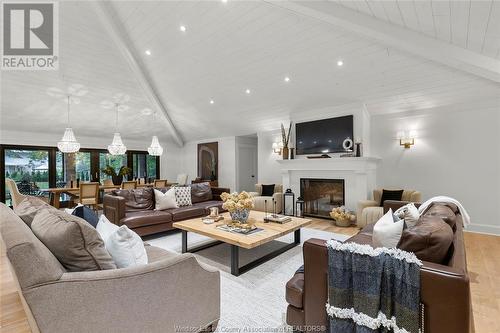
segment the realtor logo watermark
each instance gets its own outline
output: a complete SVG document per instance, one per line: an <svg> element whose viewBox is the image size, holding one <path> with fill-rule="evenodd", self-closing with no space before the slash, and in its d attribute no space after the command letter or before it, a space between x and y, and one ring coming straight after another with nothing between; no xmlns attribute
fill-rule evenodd
<svg viewBox="0 0 500 333"><path fill-rule="evenodd" d="M58 70L58 46L59 42L58 29L58 3L54 2L35 2L31 3L13 2L3 2L2 7L3 29L2 33L3 34L1 68L4 70Z"/></svg>

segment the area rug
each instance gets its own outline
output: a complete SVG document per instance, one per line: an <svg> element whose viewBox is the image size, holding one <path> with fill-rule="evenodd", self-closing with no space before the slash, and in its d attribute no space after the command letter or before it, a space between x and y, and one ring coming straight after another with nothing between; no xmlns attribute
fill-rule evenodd
<svg viewBox="0 0 500 333"><path fill-rule="evenodd" d="M287 304L285 300L285 287L286 283L303 263L302 250L302 245L304 241L311 238L345 240L349 236L307 228L302 228L301 233L301 245L293 248L273 259L237 277L230 274L230 246L225 244L218 245L195 253L196 258L201 262L214 266L221 271L221 317L218 328L218 332L272 332L289 330L285 322L285 316ZM277 248L283 246L283 242L293 242L293 233L251 250L240 249L240 266ZM149 244L171 251L181 253L181 232L176 232L153 238L149 237L145 240ZM209 238L192 233L188 233L188 247L194 247L211 241Z"/></svg>

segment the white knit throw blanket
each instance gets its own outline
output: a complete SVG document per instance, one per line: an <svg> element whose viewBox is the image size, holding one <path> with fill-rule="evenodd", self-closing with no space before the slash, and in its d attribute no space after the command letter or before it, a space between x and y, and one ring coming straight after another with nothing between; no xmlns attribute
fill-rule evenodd
<svg viewBox="0 0 500 333"><path fill-rule="evenodd" d="M453 198L445 196L437 196L429 199L420 205L419 210L418 208L419 212L420 213L424 212L432 203L436 202L451 203L456 205L462 217L464 226L467 227L470 223L470 217L466 210L465 209L459 201Z"/></svg>

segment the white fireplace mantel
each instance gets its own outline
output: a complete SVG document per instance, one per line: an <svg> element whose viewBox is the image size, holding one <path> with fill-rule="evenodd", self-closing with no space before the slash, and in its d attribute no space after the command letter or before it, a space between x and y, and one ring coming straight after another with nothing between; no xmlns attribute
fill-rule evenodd
<svg viewBox="0 0 500 333"><path fill-rule="evenodd" d="M284 189L290 188L295 193L300 195L300 178L306 178L329 179L344 179L345 183L345 204L348 209L355 210L358 201L367 199L373 189L376 185L376 172L377 166L381 159L377 157L334 157L330 158L278 160L282 176L282 181Z"/></svg>

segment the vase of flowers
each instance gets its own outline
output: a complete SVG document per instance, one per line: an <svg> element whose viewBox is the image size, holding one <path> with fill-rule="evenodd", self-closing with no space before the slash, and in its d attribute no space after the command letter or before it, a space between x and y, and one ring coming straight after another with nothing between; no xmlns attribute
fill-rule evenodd
<svg viewBox="0 0 500 333"><path fill-rule="evenodd" d="M335 220L335 224L338 226L345 227L349 226L356 221L356 216L350 212L343 206L340 207L335 208L330 212L330 216Z"/></svg>
<svg viewBox="0 0 500 333"><path fill-rule="evenodd" d="M247 223L249 215L250 209L253 208L253 202L250 196L247 192L244 191L240 193L235 192L230 194L225 192L221 194L221 198L224 203L223 203L222 207L227 210L230 214L233 221L237 221L241 223Z"/></svg>

